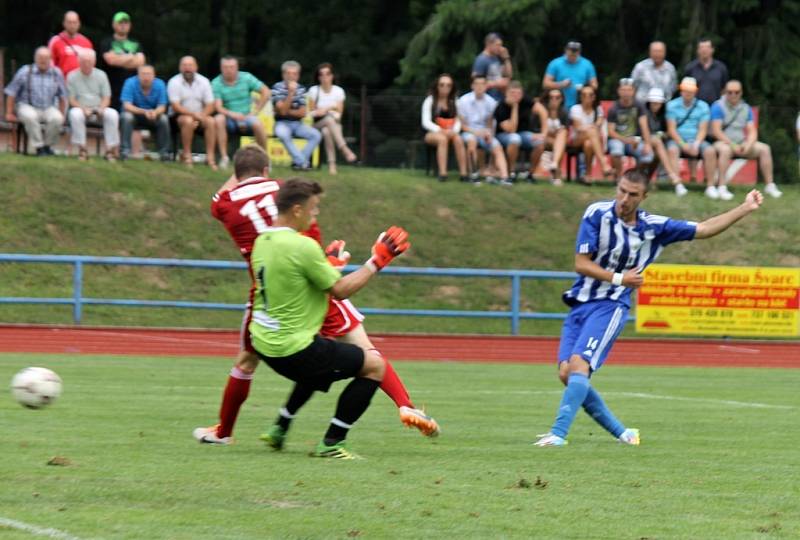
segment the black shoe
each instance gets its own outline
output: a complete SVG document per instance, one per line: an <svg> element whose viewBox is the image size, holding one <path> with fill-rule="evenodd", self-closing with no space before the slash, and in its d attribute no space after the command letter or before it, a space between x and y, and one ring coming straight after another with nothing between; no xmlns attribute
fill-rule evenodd
<svg viewBox="0 0 800 540"><path fill-rule="evenodd" d="M307 164L300 165L294 164L292 164L292 169L296 171L307 172L313 170L311 166Z"/></svg>
<svg viewBox="0 0 800 540"><path fill-rule="evenodd" d="M172 161L171 156L168 154L161 154L159 158L161 162L163 162Z"/></svg>
<svg viewBox="0 0 800 540"><path fill-rule="evenodd" d="M34 154L38 157L42 156L46 156L47 154L45 147L40 147L36 149L36 154Z"/></svg>
<svg viewBox="0 0 800 540"><path fill-rule="evenodd" d="M441 176L438 176L438 181L441 182L446 182L447 180L447 176L443 175L439 175Z"/></svg>
<svg viewBox="0 0 800 540"><path fill-rule="evenodd" d="M42 147L44 155L50 156L54 156L55 154L55 152L49 146L46 146Z"/></svg>
<svg viewBox="0 0 800 540"><path fill-rule="evenodd" d="M466 183L470 182L470 180L469 176L463 175L461 175L459 179L461 183Z"/></svg>

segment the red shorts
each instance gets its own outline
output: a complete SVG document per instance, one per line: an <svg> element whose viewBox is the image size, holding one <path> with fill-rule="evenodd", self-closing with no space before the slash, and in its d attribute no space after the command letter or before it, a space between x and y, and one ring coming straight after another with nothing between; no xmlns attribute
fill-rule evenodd
<svg viewBox="0 0 800 540"><path fill-rule="evenodd" d="M364 317L352 304L349 300L338 300L331 297L329 301L329 308L324 321L320 333L323 337L332 338L340 337L347 334L359 326L364 319Z"/></svg>

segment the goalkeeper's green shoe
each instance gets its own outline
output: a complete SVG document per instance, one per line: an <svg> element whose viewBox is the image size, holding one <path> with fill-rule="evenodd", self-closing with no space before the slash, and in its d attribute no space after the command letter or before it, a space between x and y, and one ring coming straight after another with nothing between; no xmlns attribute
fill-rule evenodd
<svg viewBox="0 0 800 540"><path fill-rule="evenodd" d="M333 445L326 445L324 441L320 441L315 450L310 456L314 457L331 458L335 459L350 460L359 460L363 458L347 449L345 441L341 441Z"/></svg>
<svg viewBox="0 0 800 540"><path fill-rule="evenodd" d="M268 446L277 451L282 450L283 448L287 432L283 428L276 424L270 427L268 431L260 436L259 439L265 442Z"/></svg>

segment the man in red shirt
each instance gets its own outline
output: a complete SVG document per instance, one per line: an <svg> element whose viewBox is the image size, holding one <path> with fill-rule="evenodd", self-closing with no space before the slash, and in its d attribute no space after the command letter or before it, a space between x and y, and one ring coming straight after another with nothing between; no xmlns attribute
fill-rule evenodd
<svg viewBox="0 0 800 540"><path fill-rule="evenodd" d="M282 184L281 180L268 179L269 163L266 153L258 145L249 145L238 150L234 157L234 174L212 198L211 214L223 224L248 264L251 286L241 332L241 345L237 360L230 373L221 404L219 425L194 429L193 435L200 443L230 444L232 431L241 406L247 398L251 381L259 360L251 343L248 328L251 318L251 307L256 286L250 262L253 245L258 235L266 230L277 216L276 197ZM319 333L324 337L335 339L377 352L361 324L364 318L348 300L338 300L331 298L328 312ZM427 436L438 436L439 428L435 420L414 406L401 380L387 359L385 366L385 374L380 387L398 406L401 421L409 427L415 427ZM339 268L345 266L349 259L342 241L334 241L325 250L330 262ZM280 409L278 423L288 426L297 411L292 404L297 401L291 397L285 406ZM322 244L321 233L317 224L313 223L310 229L303 233ZM265 435L261 438L278 450L283 441L277 442Z"/></svg>
<svg viewBox="0 0 800 540"><path fill-rule="evenodd" d="M74 11L69 11L64 14L63 23L64 30L50 39L48 46L51 52L53 64L60 69L65 78L72 71L79 67L79 54L82 48L94 50L92 42L83 35L79 33L80 25L80 19L78 14Z"/></svg>

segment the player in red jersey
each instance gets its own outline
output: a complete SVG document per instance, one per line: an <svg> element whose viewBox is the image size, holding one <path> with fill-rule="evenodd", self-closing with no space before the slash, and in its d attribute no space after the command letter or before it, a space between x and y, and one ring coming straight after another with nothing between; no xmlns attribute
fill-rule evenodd
<svg viewBox="0 0 800 540"><path fill-rule="evenodd" d="M268 157L260 147L252 145L239 149L234 157L234 174L212 198L211 212L225 227L247 262L251 280L251 284L242 327L240 352L229 376L224 392L217 425L194 429L193 436L202 443L227 444L232 443L232 431L241 406L247 398L252 378L259 361L251 343L248 331L255 284L252 269L249 265L253 244L258 235L271 225L277 214L275 199L283 181L268 178L269 168ZM380 354L369 339L362 325L363 317L348 300L338 300L331 298L328 312L320 332L322 336L340 340ZM401 380L387 359L385 366L385 375L380 387L397 405L401 420L405 425L419 429L426 436L438 436L439 428L435 420L414 406ZM341 268L347 264L350 256L344 250L344 241L336 240L326 250L330 263ZM297 411L292 409L291 400L279 411L283 423L289 423ZM315 222L305 234L322 244L321 231Z"/></svg>

